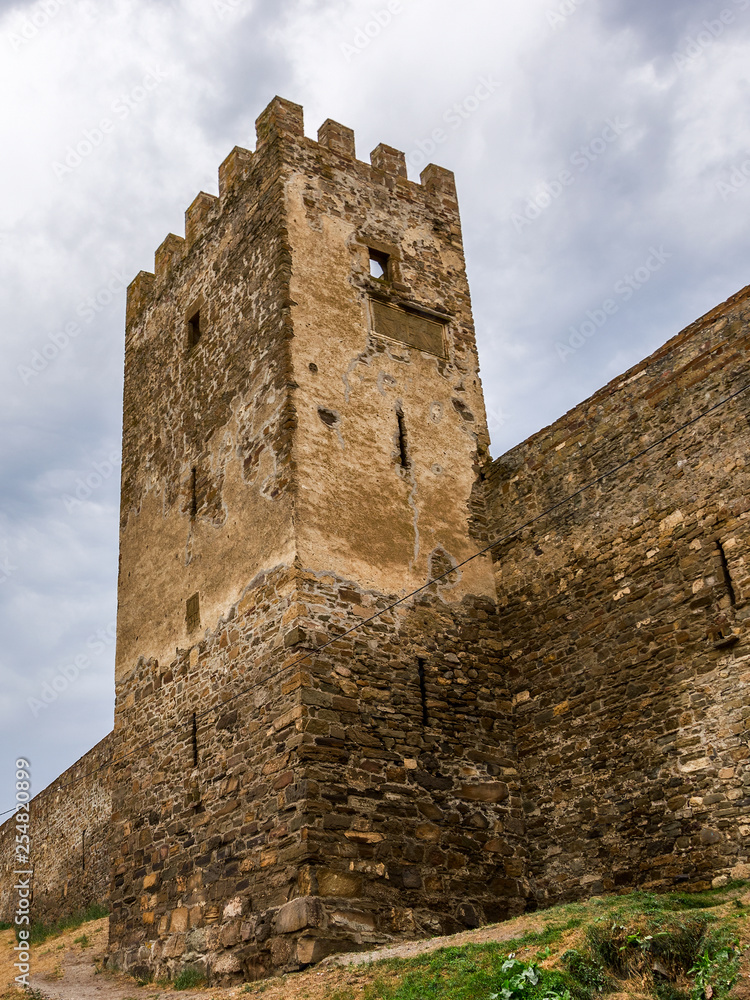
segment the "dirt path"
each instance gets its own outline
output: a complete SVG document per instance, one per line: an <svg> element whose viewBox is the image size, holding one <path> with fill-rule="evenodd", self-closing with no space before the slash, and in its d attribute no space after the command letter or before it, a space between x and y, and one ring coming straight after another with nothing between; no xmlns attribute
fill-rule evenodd
<svg viewBox="0 0 750 1000"><path fill-rule="evenodd" d="M357 966L394 958L409 958L446 947L455 947L473 943L500 942L507 941L520 936L528 930L539 930L542 926L542 920L533 918L520 918L507 923L485 927L449 936L437 937L419 941L413 941L368 952L356 952L331 956L320 963L319 968L330 966Z"/></svg>
<svg viewBox="0 0 750 1000"><path fill-rule="evenodd" d="M484 942L509 940L525 930L538 927L539 921L519 929L516 922L512 926L500 925L462 933L457 935L412 942L367 952L342 954L330 957L308 972L251 986L249 995L262 990L264 1000L272 1000L276 997L302 996L313 997L322 989L327 993L345 983L352 986L357 980L335 974L341 969L368 965L375 961L394 958L408 958L445 947ZM31 984L45 1000L136 1000L159 995L164 999L173 992L170 988L147 987L148 992L130 979L99 974L90 954L84 952L66 951L62 960L63 978L53 983L41 977L32 977ZM229 988L211 988L194 992L183 991L178 995L185 1000L232 1000L240 995L244 987Z"/></svg>
<svg viewBox="0 0 750 1000"><path fill-rule="evenodd" d="M143 992L131 979L124 977L113 977L98 973L96 967L85 953L67 951L62 961L64 971L61 980L50 982L40 976L32 976L30 980L32 989L45 1000L135 1000ZM178 994L186 1000L207 1000L205 992L186 992Z"/></svg>
<svg viewBox="0 0 750 1000"><path fill-rule="evenodd" d="M217 987L174 993L171 986L152 984L141 986L129 977L99 971L106 949L108 922L106 918L69 932L38 946L34 954L31 984L35 996L44 1000L164 1000L173 995L192 1000L242 1000L262 995L263 1000L287 1000L291 997L303 997L307 1000L324 1000L337 990L347 989L358 996L370 977L369 964L383 959L411 957L448 946L508 940L532 929L538 929L543 923L538 916L528 916L507 923L478 929L451 936L410 942L371 951L332 956L314 968L304 972L237 987ZM0 995L0 1000L18 1000L29 995L10 987ZM10 968L3 967L0 972L10 983ZM10 946L12 932L5 932ZM4 939L0 944L6 952Z"/></svg>

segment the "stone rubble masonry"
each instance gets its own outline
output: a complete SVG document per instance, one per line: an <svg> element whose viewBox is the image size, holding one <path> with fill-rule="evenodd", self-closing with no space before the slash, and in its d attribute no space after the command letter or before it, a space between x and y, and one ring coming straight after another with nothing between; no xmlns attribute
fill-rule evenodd
<svg viewBox="0 0 750 1000"><path fill-rule="evenodd" d="M748 474L750 391L695 423L498 548L495 555L502 671L512 691L534 901L538 906L630 885L658 889L684 882L706 886L714 878L748 871L750 780L748 740L750 728L748 620L750 616L750 478ZM624 461L750 382L750 288L746 288L556 422L494 462L488 480L489 517L497 538Z"/></svg>
<svg viewBox="0 0 750 1000"><path fill-rule="evenodd" d="M417 184L408 180L403 153L381 144L366 164L356 158L352 130L328 120L314 141L304 136L301 107L276 98L257 120L257 150L234 149L219 170L219 197L201 193L186 212L185 239L170 234L156 253L154 274L140 272L128 291L115 728L109 739L111 799L109 879L98 864L75 882L66 853L37 880L34 909L58 917L90 897L110 900L110 964L141 974L171 975L191 965L221 983L302 968L333 952L472 927L554 902L627 887L701 886L750 871L748 719L748 396L715 411L483 556L456 565L749 382L750 290L741 292L568 414L494 462L490 456L455 187L451 172L430 165ZM84 784L79 815L95 826ZM393 604L437 575L441 578L401 604ZM72 824L49 806L50 823Z"/></svg>
<svg viewBox="0 0 750 1000"><path fill-rule="evenodd" d="M276 98L258 120L256 152L235 150L220 169L219 198L201 195L187 212L185 240L170 235L157 252L154 275L141 274L130 288L127 314L116 700L113 775L110 961L126 969L170 974L194 964L219 981L299 968L335 950L474 925L523 910L525 849L508 691L496 669L493 566L487 555L452 573L452 568L476 552L485 525L476 480L488 457L488 439L453 175L432 165L417 184L406 179L404 153L379 145L368 164L355 159L353 133L328 121L315 141L304 137L301 107ZM347 636L346 629L442 572L448 575L428 593ZM371 275L372 258L385 268L381 278Z"/></svg>
<svg viewBox="0 0 750 1000"><path fill-rule="evenodd" d="M111 733L51 784L32 799L30 817L34 873L33 884L33 919L41 923L52 923L64 915L80 912L94 902L103 903L107 900L111 852L109 838L109 825L112 811L109 766L112 748ZM0 826L0 923L13 923L18 894L13 891L14 852L16 831L15 816Z"/></svg>

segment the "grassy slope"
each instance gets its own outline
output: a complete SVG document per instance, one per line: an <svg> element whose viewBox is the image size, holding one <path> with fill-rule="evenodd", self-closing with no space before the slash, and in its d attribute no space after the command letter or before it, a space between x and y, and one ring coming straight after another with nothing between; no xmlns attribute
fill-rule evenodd
<svg viewBox="0 0 750 1000"><path fill-rule="evenodd" d="M731 993L733 1000L750 1000L750 968L744 954L750 943L750 892L744 884L695 895L680 893L659 896L643 893L606 897L559 907L479 932L484 941L426 952L414 958L384 961L352 968L320 967L301 974L233 988L207 988L206 1000L261 997L265 1000L464 1000L596 1000L600 996L620 1000L635 998L659 1000L724 1000ZM51 959L82 947L74 941L85 933L92 960L101 956L106 940L106 920L50 938L37 947L37 972L44 974ZM0 989L7 983L12 932L0 934ZM133 985L133 997L180 996L165 984ZM11 990L0 997L19 997Z"/></svg>

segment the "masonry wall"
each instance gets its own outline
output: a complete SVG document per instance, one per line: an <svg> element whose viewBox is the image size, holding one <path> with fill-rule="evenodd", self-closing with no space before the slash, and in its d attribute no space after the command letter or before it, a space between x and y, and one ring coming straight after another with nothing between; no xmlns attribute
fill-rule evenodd
<svg viewBox="0 0 750 1000"><path fill-rule="evenodd" d="M142 273L128 291L116 722L114 778L111 961L129 969L169 974L191 964L221 980L307 965L332 951L467 926L521 911L526 893L521 803L508 697L493 638L494 585L489 558L476 559L459 571L451 568L474 552L485 526L477 472L486 457L487 438L453 176L430 167L419 185L407 180L404 154L380 145L367 164L356 160L351 131L327 121L316 143L303 135L302 108L276 98L259 119L257 151L235 151L220 172L220 198L202 195L187 212L185 241L171 235L157 252L154 277ZM386 609L429 576L448 573L433 592L335 640L367 612ZM208 325L192 346L185 325L198 306ZM368 274L373 249L389 257L383 281ZM200 619L190 624L190 594L200 599Z"/></svg>
<svg viewBox="0 0 750 1000"><path fill-rule="evenodd" d="M259 155L235 148L219 169L220 198L202 192L186 212L185 238L170 234L155 254L155 273L140 272L128 290L124 397L120 559L116 677L119 685L132 674L141 659L170 663L176 649L189 647L202 629L215 626L259 571L292 562L291 432L296 418L289 405L290 366L288 308L289 247L284 232L280 157L270 138ZM198 593L197 615L191 621L186 602ZM190 321L198 316L197 343Z"/></svg>
<svg viewBox="0 0 750 1000"><path fill-rule="evenodd" d="M112 747L112 734L110 734L33 799L30 807L33 863L34 867L32 921L47 924L81 911L94 902L106 905L108 897L110 854L109 827L111 812L111 794L109 784L109 764ZM12 816L0 829L0 922L13 922L16 902L13 853L16 833L15 820Z"/></svg>
<svg viewBox="0 0 750 1000"><path fill-rule="evenodd" d="M409 612L388 614L358 635L314 652L357 616L386 607L386 599L330 577L292 571L258 579L219 627L165 668L152 662L141 672L132 707L117 724L146 738L166 734L145 753L116 764L111 939L113 958L129 970L171 973L188 964L207 970L214 980L269 975L273 970L299 968L334 951L357 949L400 937L450 932L522 911L525 896L523 822L507 694L496 687L491 602L464 602L459 613L436 594ZM422 713L417 656L425 662L427 722ZM292 610L295 628L283 632ZM191 725L192 711L204 714Z"/></svg>
<svg viewBox="0 0 750 1000"><path fill-rule="evenodd" d="M748 417L750 396L746 393L672 437L499 546L495 553L502 663L511 676L533 891L538 905L626 886L662 888L683 882L698 886L726 874L747 874L750 792L748 736L750 713L748 618L750 614L750 478L748 474ZM494 462L489 478L489 515L496 538L516 528L750 382L750 289L745 289L553 424Z"/></svg>

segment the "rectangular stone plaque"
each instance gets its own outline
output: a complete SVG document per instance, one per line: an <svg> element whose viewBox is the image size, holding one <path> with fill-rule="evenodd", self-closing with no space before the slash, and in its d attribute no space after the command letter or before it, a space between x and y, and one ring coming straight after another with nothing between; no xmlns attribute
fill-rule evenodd
<svg viewBox="0 0 750 1000"><path fill-rule="evenodd" d="M446 357L444 330L444 325L421 316L387 304L371 300L374 332L379 335L402 343L419 350L441 357Z"/></svg>

